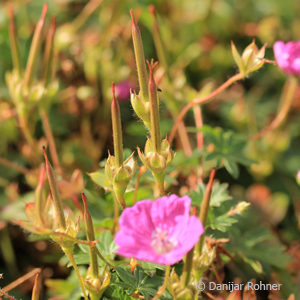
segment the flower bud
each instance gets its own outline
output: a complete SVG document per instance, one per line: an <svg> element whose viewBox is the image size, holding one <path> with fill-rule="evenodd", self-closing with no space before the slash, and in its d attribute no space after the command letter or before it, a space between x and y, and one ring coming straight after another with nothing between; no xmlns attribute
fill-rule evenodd
<svg viewBox="0 0 300 300"><path fill-rule="evenodd" d="M160 143L160 151L156 152L153 147L152 139L147 139L145 146L145 153L142 153L140 149L137 147L138 154L141 160L146 167L151 171L161 190L163 190L165 173L166 173L166 168L170 163L174 157L174 153L170 148L169 142L165 139Z"/></svg>
<svg viewBox="0 0 300 300"><path fill-rule="evenodd" d="M105 277L101 276L100 278L93 278L89 276L89 273L87 276L85 281L85 285L88 291L89 291L90 297L92 299L100 299L105 290L108 286L110 283L110 274L108 270L106 270L104 276Z"/></svg>
<svg viewBox="0 0 300 300"><path fill-rule="evenodd" d="M197 280L200 280L201 276L202 276L204 271L209 267L215 258L216 251L216 247L213 247L212 250L210 246L209 248L205 242L202 248L201 255L195 255L194 258L194 265L198 267L195 270L195 274L194 274Z"/></svg>
<svg viewBox="0 0 300 300"><path fill-rule="evenodd" d="M259 50L255 43L254 40L251 44L246 47L241 56L240 55L237 50L233 42L231 42L232 52L235 61L239 68L240 73L243 74L244 77L260 68L264 65L264 59L266 44L260 49Z"/></svg>
<svg viewBox="0 0 300 300"><path fill-rule="evenodd" d="M65 221L66 227L64 228L59 228L54 231L50 236L53 241L59 244L62 249L65 253L68 252L68 253L73 252L74 247L77 242L76 239L77 234L79 229L78 224L78 223L75 224L68 216Z"/></svg>
<svg viewBox="0 0 300 300"><path fill-rule="evenodd" d="M131 92L131 97L130 95L131 103L131 104L134 110L137 115L144 123L147 129L150 130L150 103L143 100L142 97L141 97L134 92Z"/></svg>
<svg viewBox="0 0 300 300"><path fill-rule="evenodd" d="M136 168L136 164L132 154L129 158L124 161L121 166L117 165L115 157L110 155L109 156L106 162L105 169L105 174L112 187L112 189L115 193L117 199L123 208L127 207L124 200L124 196L127 187L130 181L134 174Z"/></svg>

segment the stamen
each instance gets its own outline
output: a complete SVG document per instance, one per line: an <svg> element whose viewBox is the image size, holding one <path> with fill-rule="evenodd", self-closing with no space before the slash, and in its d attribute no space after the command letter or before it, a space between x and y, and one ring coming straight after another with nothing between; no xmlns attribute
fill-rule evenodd
<svg viewBox="0 0 300 300"><path fill-rule="evenodd" d="M171 251L176 245L176 241L173 241L168 237L169 235L167 231L164 231L159 228L156 228L152 235L153 240L151 244L151 245L158 254L165 254Z"/></svg>

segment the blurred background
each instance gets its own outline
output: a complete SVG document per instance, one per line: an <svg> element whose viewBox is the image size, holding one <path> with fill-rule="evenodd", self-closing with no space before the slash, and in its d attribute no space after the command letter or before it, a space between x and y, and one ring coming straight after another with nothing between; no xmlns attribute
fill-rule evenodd
<svg viewBox="0 0 300 300"><path fill-rule="evenodd" d="M112 141L110 120L111 82L115 82L117 94L120 103L124 136L124 147L133 150L145 143L147 132L134 114L129 99L129 88L138 90L138 86L132 41L129 9L133 9L141 30L146 58L159 60L162 67L158 69L158 85L160 89L161 128L163 137L168 134L181 108L195 97L199 91L211 90L238 72L232 56L230 42L233 41L240 52L254 39L259 48L267 43L265 58L274 60L272 45L277 40L300 40L300 0L243 0L188 0L184 1L76 0L54 0L50 2L45 26L48 30L51 16L55 14L57 26L55 37L52 76L58 83L58 88L49 106L48 115L61 164L66 173L73 176L72 187L89 191L94 218L100 221L110 215L112 206L104 192L94 185L86 173L99 169L99 162L106 158L108 149L112 150ZM227 249L235 259L235 264L231 263L224 270L224 275L228 280L237 276L248 280L254 278L283 283L283 296L299 290L300 283L300 191L295 177L300 167L300 88L298 87L288 118L279 128L260 139L246 144L245 151L246 157L256 162L249 167L240 167L240 175L235 179L222 168L217 175L219 182L228 182L234 199L248 201L253 204L248 216L237 231L233 230L230 235L232 242ZM0 3L0 209L0 271L4 278L0 280L0 287L4 286L35 267L43 266L45 278L66 278L70 271L59 261L62 255L55 243L38 240L11 223L11 219L24 219L24 208L26 201L32 197L37 182L34 175L43 159L41 146L45 141L42 122L38 113L33 108L29 120L31 129L39 147L30 150L21 132L4 75L13 68L9 40L9 28L8 5L14 9L21 58L24 67L27 59L35 25L40 17L44 1L1 1ZM236 132L246 139L259 131L272 121L276 115L286 76L276 65L265 64L263 68L232 86L213 101L202 108L204 124ZM154 5L166 55L163 62L155 49L153 30L154 17L149 10L149 5ZM28 281L10 294L29 300L33 281ZM189 129L195 125L191 111L185 119L192 149L196 147L196 137L194 131ZM68 289L50 281L46 299ZM43 71L38 62L35 76L38 80ZM145 189L138 197L145 197L151 195L151 189ZM176 146L178 153L188 151L177 141ZM7 160L26 169L22 171L8 165ZM72 173L77 169L81 170L82 182ZM70 292L76 280L69 279ZM268 299L286 299L280 294ZM71 207L76 208L76 202L69 199ZM257 299L267 299L264 294ZM273 243L274 247L266 247Z"/></svg>

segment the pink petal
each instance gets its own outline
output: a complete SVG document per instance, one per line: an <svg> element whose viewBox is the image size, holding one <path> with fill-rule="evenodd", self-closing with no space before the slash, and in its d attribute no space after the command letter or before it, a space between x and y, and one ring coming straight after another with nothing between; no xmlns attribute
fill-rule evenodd
<svg viewBox="0 0 300 300"><path fill-rule="evenodd" d="M177 224L176 217L183 216L188 217L191 203L191 199L187 196L181 197L181 198L174 194L159 198L154 203L151 210L151 215L153 222L157 226L163 229L166 227L171 227Z"/></svg>
<svg viewBox="0 0 300 300"><path fill-rule="evenodd" d="M289 72L289 64L288 60L289 58L289 54L287 51L286 46L283 41L279 41L274 44L273 48L276 61L280 68L282 68L285 72Z"/></svg>

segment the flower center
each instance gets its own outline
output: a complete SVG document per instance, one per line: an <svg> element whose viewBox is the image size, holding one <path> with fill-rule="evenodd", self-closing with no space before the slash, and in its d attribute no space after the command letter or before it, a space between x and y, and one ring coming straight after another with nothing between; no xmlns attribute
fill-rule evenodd
<svg viewBox="0 0 300 300"><path fill-rule="evenodd" d="M159 228L156 228L152 235L152 241L151 245L158 254L165 254L169 252L176 246L176 242L169 238L169 236L168 232L163 230Z"/></svg>

